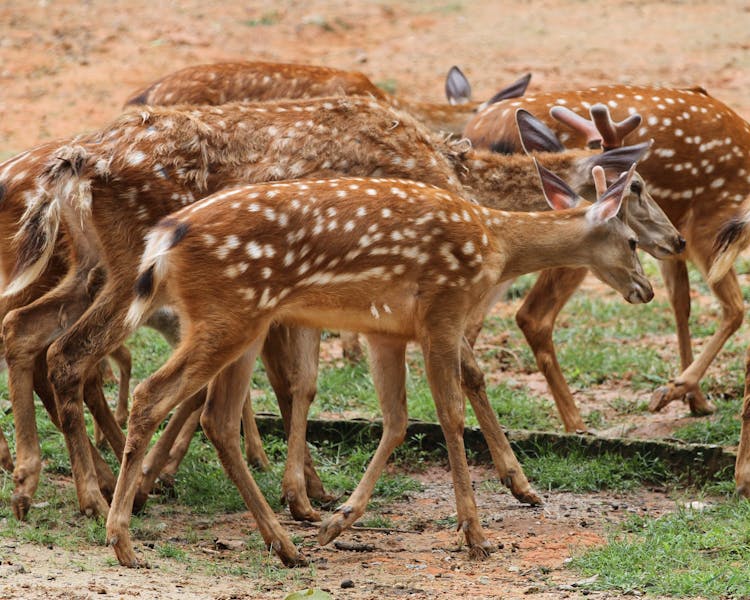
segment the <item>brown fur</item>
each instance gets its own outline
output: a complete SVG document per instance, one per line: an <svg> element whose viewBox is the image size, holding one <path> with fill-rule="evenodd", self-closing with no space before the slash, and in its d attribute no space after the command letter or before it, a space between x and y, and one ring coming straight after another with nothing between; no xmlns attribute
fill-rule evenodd
<svg viewBox="0 0 750 600"><path fill-rule="evenodd" d="M642 86L605 85L587 90L548 92L533 97L501 101L480 112L467 125L463 133L479 148L490 148L494 145L521 150L517 132L512 125L516 109L524 108L546 122L569 146L583 146L587 140L583 134L566 129L548 115L550 107L562 105L586 117L589 105L607 103L615 120L625 118L633 111L643 116L643 122L628 138L630 143L654 139L653 149L639 164L639 172L648 183L652 195L688 242L684 258L663 262L661 266L675 316L682 372L676 380L655 393L651 408L656 411L678 397L687 399L694 414L705 414L714 410L700 391L700 379L726 341L741 325L744 309L736 274L729 264L719 267L709 283L723 310L718 329L694 361L688 324L690 300L686 261L691 260L705 277L711 269L714 256L713 245L717 234L731 219L738 205L750 192L750 125L725 104L709 95L703 88L677 89Z"/></svg>
<svg viewBox="0 0 750 600"><path fill-rule="evenodd" d="M512 198L502 186L508 159L436 140L410 117L369 100L353 97L216 107L150 108L126 113L108 128L79 140L79 148L60 150L67 156L88 155L79 168L70 168L79 162L66 159L55 172L53 196L62 208L47 214L61 216L63 227L79 230L82 216L88 223L84 241L76 244L76 267L101 260L111 276L89 312L51 347L49 355L53 385L59 402L70 415L69 436L75 436L71 453L82 510L103 513L107 507L86 473L92 471L84 452L74 452L83 446L82 422L77 407L78 381L104 353L128 333L121 321L133 293L134 275L146 230L162 217L214 191L231 184L294 177L322 177L338 172L353 175L384 175L422 180L459 193L465 191L457 179L470 181L473 194L496 207L509 208L529 197L539 206L538 178L529 159L514 158L512 163L525 161L527 178L518 178ZM575 153L551 156L562 172L580 179L582 170L592 166L591 157ZM304 431L304 414L312 398L312 393L295 410L291 431ZM294 510L305 517L315 518L302 488L294 493L302 503ZM490 415L483 427L485 435L499 439L497 420ZM528 485L510 477L511 487L520 498L528 494ZM473 390L473 402L486 403L481 390ZM481 168L476 160L484 162L483 176L471 176L472 170ZM508 469L499 463L501 474Z"/></svg>

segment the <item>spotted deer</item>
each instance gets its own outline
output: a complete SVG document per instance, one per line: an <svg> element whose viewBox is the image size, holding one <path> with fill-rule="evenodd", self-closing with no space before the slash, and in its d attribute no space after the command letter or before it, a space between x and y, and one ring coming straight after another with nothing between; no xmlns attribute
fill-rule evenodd
<svg viewBox="0 0 750 600"><path fill-rule="evenodd" d="M551 92L494 104L477 114L463 132L476 146L506 152L521 149L512 122L516 109L523 108L540 115L566 107L582 115L594 103L606 103L615 119L627 119L633 112L643 115L643 123L629 137L630 143L653 138L655 147L639 164L639 171L648 183L651 194L688 242L684 256L659 262L674 313L682 372L676 379L654 393L650 406L655 412L677 398L686 399L693 414L708 414L714 410L700 390L700 381L710 364L728 339L741 325L744 310L741 292L734 269L726 270L722 277L708 283L721 306L722 314L719 326L697 358L693 357L689 328L690 301L687 261L691 261L705 278L713 262L713 243L716 235L750 191L750 125L730 108L701 88L682 89L621 85L607 85L580 91ZM586 134L565 132L551 116L545 122L571 145L597 144L602 136L590 128ZM550 338L551 328L538 332L540 310L527 315L525 305L519 314L519 323L528 336Z"/></svg>
<svg viewBox="0 0 750 600"><path fill-rule="evenodd" d="M447 74L445 88L449 105L412 101L389 94L375 85L363 73L313 65L256 61L207 64L188 67L169 74L131 95L124 105L154 105L167 106L180 104L217 105L238 101L263 101L283 99L301 99L337 95L370 97L410 114L434 131L460 135L465 125L479 108L502 99L523 96L531 77L528 73L497 93L486 103L470 102L471 89L467 79L458 67L452 67Z"/></svg>
<svg viewBox="0 0 750 600"><path fill-rule="evenodd" d="M547 207L539 196L532 161L525 156L505 157L432 138L413 118L368 99L350 97L260 104L240 104L188 109L146 108L125 114L109 127L58 152L58 160L48 168L47 183L57 191L35 206L41 218L28 222L22 236L29 250L18 265L11 289L23 289L50 254L52 238L49 232L71 220L86 222L89 239L82 246L94 247L93 260L100 260L110 274L104 287L84 316L52 344L47 356L56 399L66 415L68 445L81 509L85 513L104 514L108 508L97 487L87 455L80 451L85 433L79 408L78 383L106 350L125 338L124 316L130 301L144 234L160 218L211 193L236 183L343 174L354 176L382 175L418 180L473 197L492 207L528 210ZM304 440L307 412L315 392L316 363L306 363L306 369L282 374L287 379L281 408L290 433L289 458L282 488L293 514L298 518L318 519L307 498L313 471ZM503 483L522 501L539 502L509 446L485 395L483 378L468 349L462 371L467 374L467 390ZM610 157L581 151L544 156L547 165L575 182L576 187L589 185L586 172L599 163L618 172L624 169ZM628 219L646 244L678 250L680 238L666 219L639 224L631 213ZM629 164L645 150L643 146L617 155Z"/></svg>
<svg viewBox="0 0 750 600"><path fill-rule="evenodd" d="M321 526L318 541L326 545L362 515L378 477L394 448L403 440L406 431L405 354L407 340L418 341L424 356L426 373L448 449L458 514L458 527L472 550L484 554L492 550L479 521L463 443L464 401L460 378L462 341L468 314L485 308L485 299L507 278L553 266L588 267L631 302L647 302L654 296L637 259L635 233L616 217L634 172L634 165L593 204L574 208L581 199L551 172L539 169L545 197L556 212L509 213L479 206L438 188L407 180L348 178L254 185L219 192L162 220L149 234L126 323L132 328L154 307L166 303L177 307L186 335L167 363L135 389L126 450L107 524L107 538L122 565L138 564L127 531L142 461L149 439L170 410L220 374L246 382L271 322L287 322L315 327L341 327L366 334L370 349L371 371L384 418L383 436L365 474L350 498ZM286 565L297 565L303 560L261 495L239 453L239 415L243 398L212 394L201 415L201 424L255 517L264 540Z"/></svg>
<svg viewBox="0 0 750 600"><path fill-rule="evenodd" d="M2 466L13 473L15 488L11 501L15 516L22 519L28 510L31 496L38 484L41 467L41 459L33 399L34 391L40 397L54 425L60 430L61 424L48 381L44 352L32 348L46 349L50 342L49 336L76 319L88 305L100 284L101 274L93 270L86 282L71 298L65 308L42 322L36 309L37 300L63 282L68 268L67 254L68 242L60 237L56 242L56 249L39 278L30 286L16 294L0 298L0 316L3 320L3 351L8 369L8 383L15 425L17 461L14 465L4 437L2 435ZM28 215L27 208L34 198L46 193L38 178L62 141L56 141L35 147L0 164L0 286L4 287L10 280L19 249L14 237ZM84 396L97 424L102 423L102 434L120 457L124 444L124 436L119 428L126 424L130 371L130 355L124 345L114 349L111 355L117 364L120 375L117 408L114 419L108 408L101 387L101 375L97 369L85 383ZM115 483L113 473L92 445L90 450L101 486L107 495L111 495ZM21 325L19 315L23 315L28 326Z"/></svg>

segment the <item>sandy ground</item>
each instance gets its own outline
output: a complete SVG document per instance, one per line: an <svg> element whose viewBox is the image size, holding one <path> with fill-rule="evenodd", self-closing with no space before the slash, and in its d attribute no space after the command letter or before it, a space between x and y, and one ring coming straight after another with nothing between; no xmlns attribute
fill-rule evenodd
<svg viewBox="0 0 750 600"><path fill-rule="evenodd" d="M331 0L209 3L196 1L124 0L120 2L52 0L16 1L0 1L0 159L37 143L94 129L114 118L130 92L171 71L197 63L242 59L308 62L359 70L403 95L422 100L442 101L443 78L451 64L459 64L472 81L475 99L483 99L527 71L533 73L530 92L614 82L679 86L701 85L746 117L750 117L750 43L750 7L744 2L564 1L507 2L430 0L362 2ZM153 568L133 571L114 566L111 552L93 544L73 552L36 545L3 542L0 546L0 598L281 598L290 591L312 585L330 590L335 598L550 598L577 597L575 574L564 568L564 560L584 546L601 543L608 521L642 510L658 515L675 504L659 494L645 493L633 497L549 495L543 509L520 508L506 493L483 489L481 481L493 478L487 470L475 470L480 509L493 540L505 546L486 561L470 561L465 551L454 552L455 533L433 522L454 512L448 474L438 469L423 475L426 490L392 509L392 520L403 521L403 532L360 531L347 534L345 539L375 546L363 553L311 546L308 550L315 567L285 572L268 559L263 577L249 577L239 572L243 561L257 560L258 550L217 550L212 538L241 540L254 528L249 515L219 515L204 524L205 540L192 544L184 541L184 517L164 515L164 538L189 548L188 563L162 558L145 542L138 547ZM315 530L287 523L303 539L313 538ZM685 411L676 404L663 418L669 421ZM352 579L354 588L341 589L343 579ZM541 380L530 375L528 383L539 386Z"/></svg>

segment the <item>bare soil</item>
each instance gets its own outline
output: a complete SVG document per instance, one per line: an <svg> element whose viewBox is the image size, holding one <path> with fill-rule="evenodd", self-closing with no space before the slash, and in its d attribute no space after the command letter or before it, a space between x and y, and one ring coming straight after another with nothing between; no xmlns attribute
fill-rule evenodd
<svg viewBox="0 0 750 600"><path fill-rule="evenodd" d="M472 81L475 99L483 99L527 71L534 74L529 92L581 87L608 82L681 86L701 85L746 117L750 117L750 43L750 6L738 0L685 2L544 0L528 2L422 0L365 2L323 0L262 2L255 0L222 2L120 0L0 2L0 159L46 140L92 130L114 118L132 91L173 70L197 63L243 59L307 62L360 70L404 96L441 102L444 76L451 64L459 64ZM165 558L144 542L137 549L151 563L152 569L128 570L115 565L108 549L91 545L72 552L19 542L0 545L0 598L283 598L287 592L311 586L330 590L335 598L577 598L576 575L563 567L567 557L587 546L602 543L607 524L635 511L658 515L675 505L661 494L647 491L634 495L549 493L542 508L522 508L508 494L482 481L496 481L489 469L474 469L479 506L491 538L504 547L484 561L471 560L465 550L456 551L455 532L435 522L450 517L455 510L448 472L437 467L419 476L426 488L406 502L393 505L391 517L400 531L355 531L341 537L346 541L373 545L373 550L358 552L312 546L307 550L315 568L287 571L266 560L262 577L236 574L259 550L219 549L212 539L240 541L255 527L249 514L222 515L190 526L205 532L195 543L186 541L186 516L152 508L151 517L162 520L165 537L188 549L189 562ZM639 435L668 434L677 418L684 418L685 408L676 404L662 415L641 418ZM579 394L584 410L605 405L607 390ZM313 539L316 530L288 521L289 528L304 539ZM545 389L541 376L517 374L529 386ZM353 589L341 589L342 580L352 579ZM609 393L628 396L628 390L618 387ZM672 339L663 343L674 352Z"/></svg>

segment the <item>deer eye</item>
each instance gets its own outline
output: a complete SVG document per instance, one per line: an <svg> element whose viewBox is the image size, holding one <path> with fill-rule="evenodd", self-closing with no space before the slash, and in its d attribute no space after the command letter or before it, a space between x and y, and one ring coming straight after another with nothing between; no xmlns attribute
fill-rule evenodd
<svg viewBox="0 0 750 600"><path fill-rule="evenodd" d="M637 246L637 239L633 238L630 238L628 241L630 248L633 251L635 251Z"/></svg>
<svg viewBox="0 0 750 600"><path fill-rule="evenodd" d="M643 190L643 186L641 182L639 181L632 181L630 187L630 191L639 196L640 196Z"/></svg>

